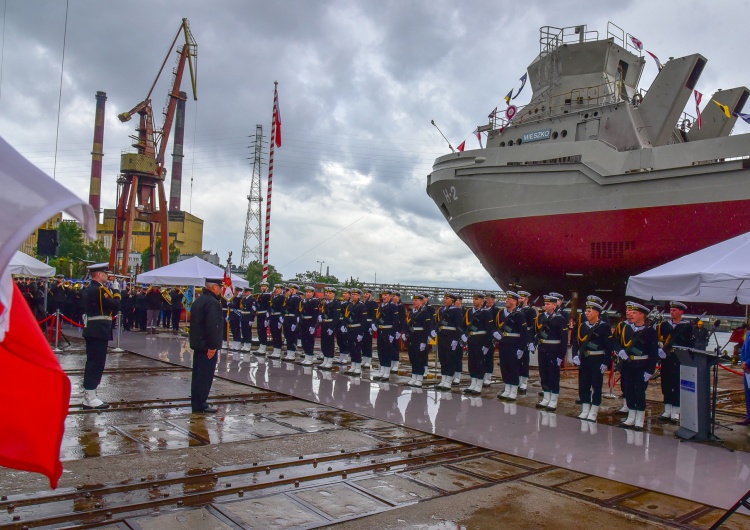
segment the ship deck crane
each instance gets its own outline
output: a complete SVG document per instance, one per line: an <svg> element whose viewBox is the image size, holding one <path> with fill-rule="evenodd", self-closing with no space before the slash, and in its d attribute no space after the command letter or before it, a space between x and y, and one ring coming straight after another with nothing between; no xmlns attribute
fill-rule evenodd
<svg viewBox="0 0 750 530"><path fill-rule="evenodd" d="M117 184L122 186L118 202L109 264L115 272L127 274L134 226L135 221L148 222L150 237L150 268L155 268L157 228L158 224L162 242L162 266L169 263L168 213L164 184L166 175L165 154L175 115L175 111L180 94L180 89L186 62L189 68L194 100L197 100L197 44L190 30L188 19L184 17L156 77L145 99L128 111L118 115L119 121L126 122L137 114L140 120L136 129L137 135L133 135L135 152L122 153L121 158L120 176ZM164 123L160 130L155 129L151 96L162 72L181 35L186 43L176 49L179 56L173 72L173 79L164 113Z"/></svg>

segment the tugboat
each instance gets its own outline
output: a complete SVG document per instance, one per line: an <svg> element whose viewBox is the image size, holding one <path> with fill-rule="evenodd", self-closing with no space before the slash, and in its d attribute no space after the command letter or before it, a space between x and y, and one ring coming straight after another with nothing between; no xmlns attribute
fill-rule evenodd
<svg viewBox="0 0 750 530"><path fill-rule="evenodd" d="M750 94L746 86L717 91L711 98L725 109L703 97L705 107L698 119L682 112L694 97L694 91L707 61L700 53L668 60L647 91L638 86L646 61L631 36L610 22L605 39L585 26L540 28L540 52L528 68L528 79L533 92L530 104L509 110L503 118L495 113L477 131L487 133L487 147L439 156L427 181L427 192L451 226L502 288L522 288L538 293L564 288L584 294L602 290L611 299L624 297L627 277L750 230L750 134L729 135Z"/></svg>

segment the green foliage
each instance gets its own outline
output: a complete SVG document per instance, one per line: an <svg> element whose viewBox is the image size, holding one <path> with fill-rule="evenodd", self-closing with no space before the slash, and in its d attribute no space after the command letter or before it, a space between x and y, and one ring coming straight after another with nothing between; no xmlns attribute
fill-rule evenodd
<svg viewBox="0 0 750 530"><path fill-rule="evenodd" d="M344 282L343 286L347 288L357 288L361 289L364 287L364 283L357 278L350 277L349 279Z"/></svg>
<svg viewBox="0 0 750 530"><path fill-rule="evenodd" d="M254 291L258 292L258 287L262 279L263 265L260 261L254 260L248 264L245 278L250 284ZM282 275L276 270L274 266L269 264L268 271L268 276L267 280L272 291L274 285L283 282Z"/></svg>
<svg viewBox="0 0 750 530"><path fill-rule="evenodd" d="M324 284L337 285L341 282L335 275L322 275L316 271L307 271L304 273L299 273L290 281L292 281L301 285L312 284Z"/></svg>
<svg viewBox="0 0 750 530"><path fill-rule="evenodd" d="M86 259L95 263L99 263L108 262L110 257L110 249L105 246L102 240L98 240L93 242L92 242L85 245Z"/></svg>
<svg viewBox="0 0 750 530"><path fill-rule="evenodd" d="M49 264L57 269L58 273L63 274L67 277L79 277L83 275L85 271L85 264L80 261L89 259L84 240L84 234L83 230L77 222L71 221L64 221L58 225L58 240L59 244L57 257L50 259ZM45 257L39 257L40 260L44 261Z"/></svg>
<svg viewBox="0 0 750 530"><path fill-rule="evenodd" d="M142 272L147 272L151 270L150 263L151 252L150 248L146 248L141 254L141 260ZM161 238L157 238L155 246L155 268L159 268L163 266L162 261L162 242ZM172 242L169 246L169 259L170 263L176 262L181 253Z"/></svg>

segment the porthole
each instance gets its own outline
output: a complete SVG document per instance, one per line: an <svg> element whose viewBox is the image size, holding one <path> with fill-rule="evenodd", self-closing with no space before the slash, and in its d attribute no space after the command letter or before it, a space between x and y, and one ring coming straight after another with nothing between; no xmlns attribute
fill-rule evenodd
<svg viewBox="0 0 750 530"><path fill-rule="evenodd" d="M512 146L513 145L513 141L511 140L509 141L508 142L508 146Z"/></svg>
<svg viewBox="0 0 750 530"><path fill-rule="evenodd" d="M504 141L500 143L500 147L505 147L505 145L506 145Z"/></svg>
<svg viewBox="0 0 750 530"><path fill-rule="evenodd" d="M598 111L596 112L594 112L593 116L596 117L599 115Z"/></svg>
<svg viewBox="0 0 750 530"><path fill-rule="evenodd" d="M589 114L587 113L584 114L584 119L587 119L589 116Z"/></svg>
<svg viewBox="0 0 750 530"><path fill-rule="evenodd" d="M564 139L567 135L567 130L562 130L561 133L561 135Z"/></svg>
<svg viewBox="0 0 750 530"><path fill-rule="evenodd" d="M520 139L517 139L516 143L517 145L521 145L522 143L522 139L518 138Z"/></svg>
<svg viewBox="0 0 750 530"><path fill-rule="evenodd" d="M556 131L552 133L552 137L553 139L557 139L559 135L557 131Z"/></svg>

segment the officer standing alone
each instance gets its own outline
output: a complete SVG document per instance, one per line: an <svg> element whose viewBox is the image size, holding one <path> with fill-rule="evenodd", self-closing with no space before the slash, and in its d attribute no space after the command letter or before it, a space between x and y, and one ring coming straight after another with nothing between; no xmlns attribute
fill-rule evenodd
<svg viewBox="0 0 750 530"><path fill-rule="evenodd" d="M193 304L191 310L191 323L189 335L190 345L193 351L193 357L191 387L191 404L193 413L217 413L217 408L209 405L207 401L210 391L218 358L217 354L222 344L224 323L223 312L219 299L223 278L206 279L202 294Z"/></svg>

